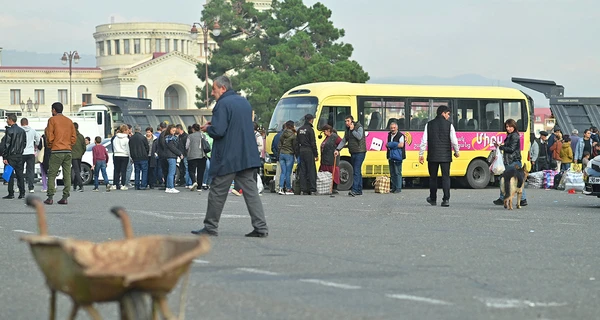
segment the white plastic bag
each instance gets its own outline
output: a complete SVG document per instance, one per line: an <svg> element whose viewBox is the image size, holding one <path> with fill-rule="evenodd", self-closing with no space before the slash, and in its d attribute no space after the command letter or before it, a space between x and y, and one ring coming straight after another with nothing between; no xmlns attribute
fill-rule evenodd
<svg viewBox="0 0 600 320"><path fill-rule="evenodd" d="M264 191L264 186L260 175L257 175L257 184L258 192L261 193Z"/></svg>
<svg viewBox="0 0 600 320"><path fill-rule="evenodd" d="M495 175L499 175L503 173L505 171L505 167L503 161L503 157L500 149L496 147L495 157L490 167L491 172Z"/></svg>

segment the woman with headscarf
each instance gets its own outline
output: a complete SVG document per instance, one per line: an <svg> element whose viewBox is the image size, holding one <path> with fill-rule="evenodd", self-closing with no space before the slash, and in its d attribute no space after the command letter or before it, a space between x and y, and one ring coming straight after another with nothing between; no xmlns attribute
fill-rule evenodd
<svg viewBox="0 0 600 320"><path fill-rule="evenodd" d="M337 195L337 186L340 182L339 171L339 166L340 158L339 153L336 157L334 154L338 145L342 140L337 134L337 131L331 126L328 124L320 128L326 137L321 146L321 163L319 169L320 172L328 172L332 173L333 179L333 188L332 192Z"/></svg>

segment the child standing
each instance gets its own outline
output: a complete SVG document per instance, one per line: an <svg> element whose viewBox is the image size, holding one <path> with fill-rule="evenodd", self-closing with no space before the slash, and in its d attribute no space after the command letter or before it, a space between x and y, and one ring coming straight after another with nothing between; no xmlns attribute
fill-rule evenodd
<svg viewBox="0 0 600 320"><path fill-rule="evenodd" d="M101 144L102 138L98 135L95 139L95 145L92 149L93 157L93 164L92 169L94 172L94 189L91 191L98 192L99 180L98 181L100 171L102 172L103 178L106 185L106 191L110 192L110 186L106 170L106 166L109 159L107 149Z"/></svg>
<svg viewBox="0 0 600 320"><path fill-rule="evenodd" d="M571 147L570 138L568 135L564 135L562 146L560 151L561 165L560 171L565 172L569 170L573 161L573 152Z"/></svg>

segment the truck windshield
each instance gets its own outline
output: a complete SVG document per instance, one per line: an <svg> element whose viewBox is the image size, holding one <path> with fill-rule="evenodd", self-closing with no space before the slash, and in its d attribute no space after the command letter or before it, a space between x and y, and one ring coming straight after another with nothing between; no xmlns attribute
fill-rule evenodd
<svg viewBox="0 0 600 320"><path fill-rule="evenodd" d="M304 124L304 116L307 114L315 115L318 103L318 99L315 97L290 97L288 98L284 98L279 101L274 111L268 128L269 132L276 132L280 130L285 122L291 120L295 122L296 129Z"/></svg>

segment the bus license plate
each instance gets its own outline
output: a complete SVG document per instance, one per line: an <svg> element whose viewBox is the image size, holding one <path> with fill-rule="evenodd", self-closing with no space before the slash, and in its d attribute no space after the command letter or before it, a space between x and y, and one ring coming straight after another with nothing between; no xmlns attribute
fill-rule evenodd
<svg viewBox="0 0 600 320"><path fill-rule="evenodd" d="M589 177L588 183L589 182L591 184L600 184L600 177Z"/></svg>

